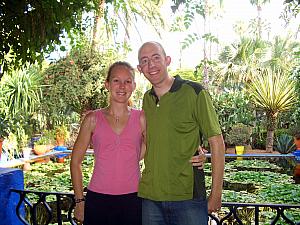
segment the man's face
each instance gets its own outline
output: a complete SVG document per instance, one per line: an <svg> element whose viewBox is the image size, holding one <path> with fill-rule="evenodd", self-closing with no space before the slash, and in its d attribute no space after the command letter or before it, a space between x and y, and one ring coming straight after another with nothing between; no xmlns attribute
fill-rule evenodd
<svg viewBox="0 0 300 225"><path fill-rule="evenodd" d="M171 62L171 58L170 57L165 55L163 51L159 46L154 43L147 43L140 49L139 54L139 63L138 68L139 72L143 73L146 78L151 82L151 84L155 86L155 85L159 84L164 81L164 80L168 75L167 71L167 67L170 63Z"/></svg>

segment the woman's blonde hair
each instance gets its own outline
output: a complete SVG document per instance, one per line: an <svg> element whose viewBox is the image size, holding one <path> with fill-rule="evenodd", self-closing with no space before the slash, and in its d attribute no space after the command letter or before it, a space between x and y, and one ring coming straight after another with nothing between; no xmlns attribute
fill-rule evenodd
<svg viewBox="0 0 300 225"><path fill-rule="evenodd" d="M108 70L107 77L106 76L106 81L110 81L109 80L111 76L112 70L117 67L120 66L126 67L130 72L131 72L133 79L135 75L135 71L134 69L128 62L122 61L117 61L111 65L110 66Z"/></svg>

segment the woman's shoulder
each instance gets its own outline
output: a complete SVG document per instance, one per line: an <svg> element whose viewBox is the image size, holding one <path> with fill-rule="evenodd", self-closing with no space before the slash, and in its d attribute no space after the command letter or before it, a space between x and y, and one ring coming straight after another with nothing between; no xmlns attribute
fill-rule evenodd
<svg viewBox="0 0 300 225"><path fill-rule="evenodd" d="M98 116L102 113L102 109L97 109L95 110L90 110L86 112L84 116L83 121L90 123L95 123L97 120Z"/></svg>

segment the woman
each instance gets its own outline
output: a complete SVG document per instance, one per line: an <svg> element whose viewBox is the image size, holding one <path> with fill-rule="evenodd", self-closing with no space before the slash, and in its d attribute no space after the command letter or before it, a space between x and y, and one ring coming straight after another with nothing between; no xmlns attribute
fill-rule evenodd
<svg viewBox="0 0 300 225"><path fill-rule="evenodd" d="M84 225L141 225L141 201L137 196L138 184L140 176L139 160L142 159L145 152L145 139L146 123L143 111L133 109L129 107L129 99L136 86L134 79L134 69L126 62L116 62L110 66L105 84L110 96L109 107L93 111L87 114L81 125L78 137L74 145L71 161L71 174L75 197L76 204L74 214L75 220L80 223L84 220ZM87 190L86 198L84 197L83 191L81 165L91 139L93 141L95 161L93 174ZM191 160L194 166L201 166L203 159L194 156Z"/></svg>

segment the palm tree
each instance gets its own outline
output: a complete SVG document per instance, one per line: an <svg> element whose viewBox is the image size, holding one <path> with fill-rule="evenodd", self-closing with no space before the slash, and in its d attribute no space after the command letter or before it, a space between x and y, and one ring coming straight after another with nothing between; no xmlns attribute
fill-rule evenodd
<svg viewBox="0 0 300 225"><path fill-rule="evenodd" d="M287 36L286 38L282 38L278 36L276 36L274 40L274 42L271 46L271 58L265 63L269 66L274 70L278 69L287 71L291 71L296 65L297 61L296 60L297 58L296 53L300 46L299 42L293 41L291 36Z"/></svg>
<svg viewBox="0 0 300 225"><path fill-rule="evenodd" d="M257 107L265 111L267 118L267 127L266 152L272 152L273 150L274 132L276 128L277 122L278 114L284 111L290 110L294 106L297 101L297 97L295 91L295 82L288 73L281 70L274 71L269 68L265 69L257 70L257 74L253 76L252 83L248 83L249 91L250 95L253 102Z"/></svg>
<svg viewBox="0 0 300 225"><path fill-rule="evenodd" d="M270 0L250 0L251 5L252 5L256 6L257 10L257 27L258 29L257 36L259 39L263 36L261 35L262 33L262 24L261 17L262 5L263 5L268 2L270 2Z"/></svg>
<svg viewBox="0 0 300 225"><path fill-rule="evenodd" d="M261 66L265 59L266 54L268 49L268 43L260 39L253 39L245 37L241 37L240 41L229 46L225 46L219 57L221 63L218 69L217 76L221 77L221 80L231 83L239 83L251 81L253 73L251 71Z"/></svg>

